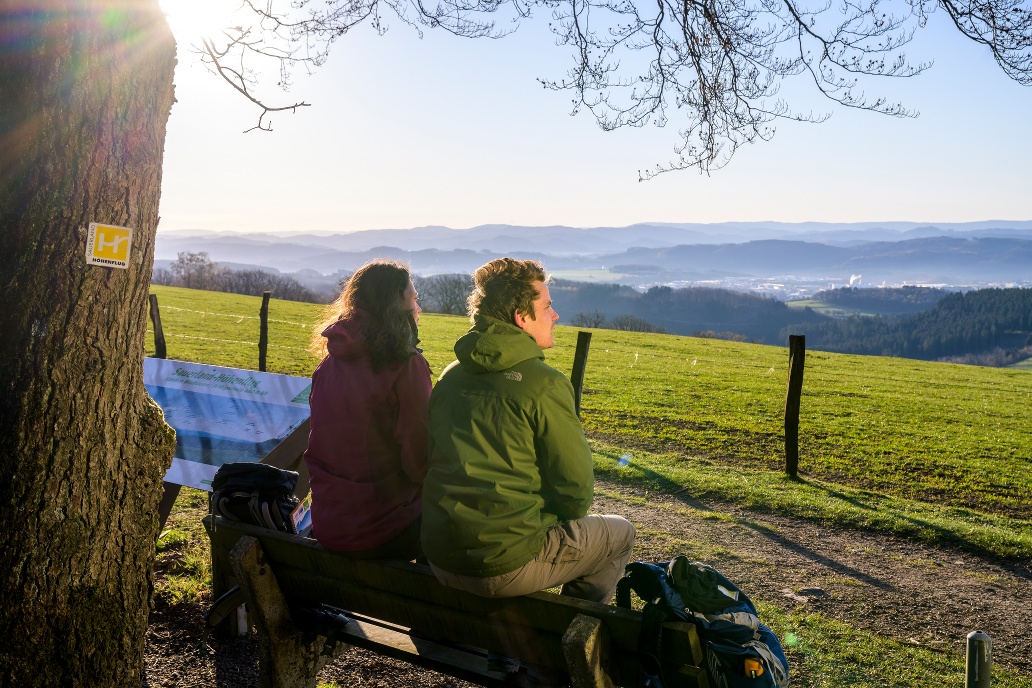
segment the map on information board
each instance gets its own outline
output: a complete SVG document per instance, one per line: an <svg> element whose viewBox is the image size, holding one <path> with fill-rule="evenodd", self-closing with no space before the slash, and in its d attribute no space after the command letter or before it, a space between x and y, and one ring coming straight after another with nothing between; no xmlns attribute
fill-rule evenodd
<svg viewBox="0 0 1032 688"><path fill-rule="evenodd" d="M296 429L310 417L308 402L311 380L305 378L146 357L144 361L144 381L147 391L164 412L166 422L176 430L176 447L173 462L165 477L166 482L207 490L216 471L224 463L246 461L259 462Z"/></svg>

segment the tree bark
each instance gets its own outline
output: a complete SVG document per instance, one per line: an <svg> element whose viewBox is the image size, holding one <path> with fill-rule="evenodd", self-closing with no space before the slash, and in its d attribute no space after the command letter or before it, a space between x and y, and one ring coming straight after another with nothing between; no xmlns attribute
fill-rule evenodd
<svg viewBox="0 0 1032 688"><path fill-rule="evenodd" d="M157 0L0 0L0 467L0 686L139 686L147 619L153 586L152 569L162 477L171 460L174 435L142 385L142 364L166 125L172 103L175 44ZM87 229L91 221L134 229L128 269L88 265L85 258Z"/></svg>

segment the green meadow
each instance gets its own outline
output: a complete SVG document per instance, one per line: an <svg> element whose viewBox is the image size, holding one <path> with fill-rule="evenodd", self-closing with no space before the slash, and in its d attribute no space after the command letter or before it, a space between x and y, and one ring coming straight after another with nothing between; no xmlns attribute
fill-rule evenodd
<svg viewBox="0 0 1032 688"><path fill-rule="evenodd" d="M1029 427L1032 377L1026 369L999 369L809 351L806 355L799 433L801 481L783 478L783 420L788 371L787 348L679 336L593 330L581 409L585 428L595 443L599 470L638 480L648 480L784 512L915 535L927 540L946 539L1000 556L1032 557L1032 431ZM166 287L156 287L169 358L247 369L257 369L260 298ZM306 347L321 306L274 300L270 301L268 371L309 377L317 362ZM452 359L452 343L469 325L464 317L423 314L420 328L421 346L433 370L439 373ZM547 360L563 371L571 371L577 329L559 326ZM629 455L631 470L618 467L622 456Z"/></svg>
<svg viewBox="0 0 1032 688"><path fill-rule="evenodd" d="M875 313L833 305L811 299L802 299L785 302L788 307L801 310L807 308L827 316L843 318L855 315L875 315Z"/></svg>
<svg viewBox="0 0 1032 688"><path fill-rule="evenodd" d="M606 478L849 527L905 535L930 543L958 546L977 553L1019 560L1032 559L1032 431L1028 428L1032 398L1032 370L998 369L807 351L800 415L800 480L783 475L783 422L789 363L787 348L677 336L593 330L584 384L582 419L595 452L596 472ZM808 629L800 641L805 647L802 686L915 686L962 685L963 658L927 652L850 628L818 614L794 614L763 604L775 630ZM169 358L256 370L260 298L156 286ZM268 371L309 377L317 362L306 347L322 306L272 300L269 312ZM452 360L452 342L469 327L467 318L423 313L420 325L421 348L436 374ZM182 539L175 547L203 560L203 533L193 523L204 510L186 489L162 541ZM572 366L577 329L560 326L546 360L568 374ZM168 602L196 600L198 583L183 583L170 571L158 589ZM1032 678L994 669L994 686L1032 687ZM206 574L200 560L182 576L202 581Z"/></svg>

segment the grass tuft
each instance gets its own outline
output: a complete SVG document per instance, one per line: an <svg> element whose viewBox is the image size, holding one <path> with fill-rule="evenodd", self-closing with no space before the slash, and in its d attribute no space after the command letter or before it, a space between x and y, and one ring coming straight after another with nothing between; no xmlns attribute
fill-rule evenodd
<svg viewBox="0 0 1032 688"><path fill-rule="evenodd" d="M909 643L858 630L842 622L817 613L786 612L774 605L758 603L758 609L761 617L781 639L794 676L793 683L799 682L812 688L905 688L959 685L958 676L965 676L964 640L960 638L955 644L924 642L919 638ZM1001 688L1032 688L1032 676L993 666L992 685Z"/></svg>
<svg viewBox="0 0 1032 688"><path fill-rule="evenodd" d="M184 487L177 498L165 528L156 543L157 553L155 564L155 600L157 604L168 606L199 603L210 598L211 582L210 547L201 521L207 513L207 492Z"/></svg>

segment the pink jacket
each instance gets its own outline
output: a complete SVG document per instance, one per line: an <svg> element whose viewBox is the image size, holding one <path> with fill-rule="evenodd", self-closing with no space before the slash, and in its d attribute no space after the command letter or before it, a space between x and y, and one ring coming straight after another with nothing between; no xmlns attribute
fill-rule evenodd
<svg viewBox="0 0 1032 688"><path fill-rule="evenodd" d="M354 318L334 324L322 333L328 338L328 353L313 373L310 401L311 423L308 449L303 456L311 475L313 535L325 548L346 552L370 549L390 540L415 521L421 512L421 489L428 465L427 435L428 401L431 389L430 367L421 353L415 353L400 367L373 372L363 334L364 318L360 311Z"/></svg>

